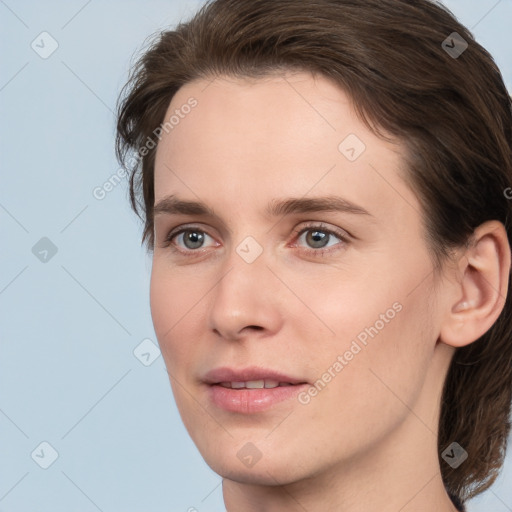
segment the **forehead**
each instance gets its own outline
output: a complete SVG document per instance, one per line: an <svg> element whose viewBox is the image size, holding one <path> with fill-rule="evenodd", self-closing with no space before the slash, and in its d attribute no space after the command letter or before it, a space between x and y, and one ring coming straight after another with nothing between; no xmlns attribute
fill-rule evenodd
<svg viewBox="0 0 512 512"><path fill-rule="evenodd" d="M180 145L189 136L201 137L207 148L217 147L221 138L225 147L232 143L233 152L244 141L239 150L261 153L260 148L264 147L267 152L280 153L287 149L297 155L304 153L310 154L316 150L323 151L330 145L332 149L337 150L336 140L350 127L359 131L362 138L367 138L367 130L359 121L346 94L327 78L303 72L298 72L285 75L272 75L261 78L218 77L210 80L197 80L182 87L172 99L165 118L168 119L194 98L198 105L172 131L160 145L161 150L168 144ZM193 122L193 129L188 129Z"/></svg>
<svg viewBox="0 0 512 512"><path fill-rule="evenodd" d="M348 95L327 78L306 73L295 73L255 79L220 77L210 80L199 80L186 84L173 97L164 120L179 116L179 122L163 135L158 145L155 166L155 202L171 193L178 193L192 199L221 198L247 206L265 203L273 195L281 197L285 193L290 196L340 193L363 205L373 205L392 218L411 213L410 208L420 209L414 194L400 177L405 164L401 145L379 139L358 119ZM194 108L183 108L188 104L195 104Z"/></svg>

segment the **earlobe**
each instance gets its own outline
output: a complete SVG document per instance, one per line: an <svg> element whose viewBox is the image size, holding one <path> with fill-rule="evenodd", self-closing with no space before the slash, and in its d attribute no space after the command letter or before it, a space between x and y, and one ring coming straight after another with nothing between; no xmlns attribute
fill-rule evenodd
<svg viewBox="0 0 512 512"><path fill-rule="evenodd" d="M496 321L503 309L507 295L511 263L511 253L506 231L502 223L495 221L489 221L477 227L470 243L459 260L457 280L451 286L447 310L441 329L439 338L441 342L456 347L465 346L475 341L488 331Z"/></svg>

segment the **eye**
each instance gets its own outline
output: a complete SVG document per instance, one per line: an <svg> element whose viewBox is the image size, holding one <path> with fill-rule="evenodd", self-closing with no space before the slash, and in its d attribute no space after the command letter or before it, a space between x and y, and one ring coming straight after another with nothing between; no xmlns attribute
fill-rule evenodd
<svg viewBox="0 0 512 512"><path fill-rule="evenodd" d="M317 253L323 253L331 250L335 250L335 246L345 246L348 242L347 235L343 232L339 232L321 225L314 225L303 228L298 231L296 245L305 245L308 252Z"/></svg>
<svg viewBox="0 0 512 512"><path fill-rule="evenodd" d="M300 228L295 231L296 235L296 241L292 246L302 246L304 250L316 256L345 247L348 243L348 234L343 231L325 227L324 225L318 224ZM173 230L166 236L163 247L169 247L174 251L184 254L192 255L192 253L202 254L204 249L211 247L215 247L220 245L216 240L203 230L195 226L185 226L177 230Z"/></svg>
<svg viewBox="0 0 512 512"><path fill-rule="evenodd" d="M189 227L187 228L183 228L178 231L171 232L166 238L166 244L176 246L177 250L184 252L198 251L196 250L201 249L213 246L218 245L212 237L202 230L194 227Z"/></svg>

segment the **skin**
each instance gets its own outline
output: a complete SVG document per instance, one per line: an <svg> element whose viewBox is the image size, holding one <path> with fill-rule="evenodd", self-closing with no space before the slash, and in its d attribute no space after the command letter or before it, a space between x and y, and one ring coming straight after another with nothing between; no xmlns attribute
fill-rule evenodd
<svg viewBox="0 0 512 512"><path fill-rule="evenodd" d="M437 447L437 433L442 385L455 348L473 342L493 325L504 305L510 250L502 224L489 221L477 230L474 243L464 252L458 250L441 274L433 272L432 258L424 238L421 209L415 193L404 183L405 165L402 146L376 138L356 116L347 95L327 79L301 72L250 80L222 77L188 83L172 98L166 118L193 96L199 104L171 131L164 134L158 146L155 167L155 205L171 194L184 200L204 202L217 216L160 213L155 216L155 243L151 282L151 312L181 418L204 459L223 479L223 493L227 511L412 511L455 511L442 483ZM248 415L224 411L210 402L202 378L207 371L219 366L263 366L315 383L350 347L352 341L397 302L402 308L306 406L295 399L279 403L266 412ZM367 210L370 215L323 211L272 217L264 213L268 202L275 199L328 196L340 196ZM337 147L349 134L355 134L367 147L355 161L349 161ZM190 248L179 234L167 243L168 234L183 226L206 234L201 248ZM235 250L248 235L255 239L264 252L249 264ZM346 243L332 235L323 253L306 235L325 228L344 234ZM250 468L242 464L236 453L249 441L261 452L261 459ZM297 230L311 229L299 237Z"/></svg>

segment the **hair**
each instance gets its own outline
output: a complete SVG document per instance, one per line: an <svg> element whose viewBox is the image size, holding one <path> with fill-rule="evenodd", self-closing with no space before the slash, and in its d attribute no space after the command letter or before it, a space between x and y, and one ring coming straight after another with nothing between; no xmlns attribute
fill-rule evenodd
<svg viewBox="0 0 512 512"><path fill-rule="evenodd" d="M444 6L428 0L216 0L206 3L191 20L158 34L135 64L118 102L116 153L121 164L130 171L130 202L145 224L142 240L153 250L154 167L156 148L155 140L171 100L180 87L194 80L227 76L245 78L270 76L296 70L319 74L334 81L350 97L360 119L378 136L396 140L403 144L407 183L420 199L425 237L436 271L447 259L451 250L468 244L475 229L487 220L498 220L505 226L509 242L512 238L511 214L512 202L506 196L512 181L512 103L499 70L492 57ZM455 440L468 452L468 459L455 470L440 459L442 479L450 495L463 502L489 488L497 477L504 460L510 421L512 390L512 304L510 273L505 307L494 325L476 341L455 351L444 385L439 424L438 455ZM467 49L457 56L449 52L455 32L467 42Z"/></svg>

